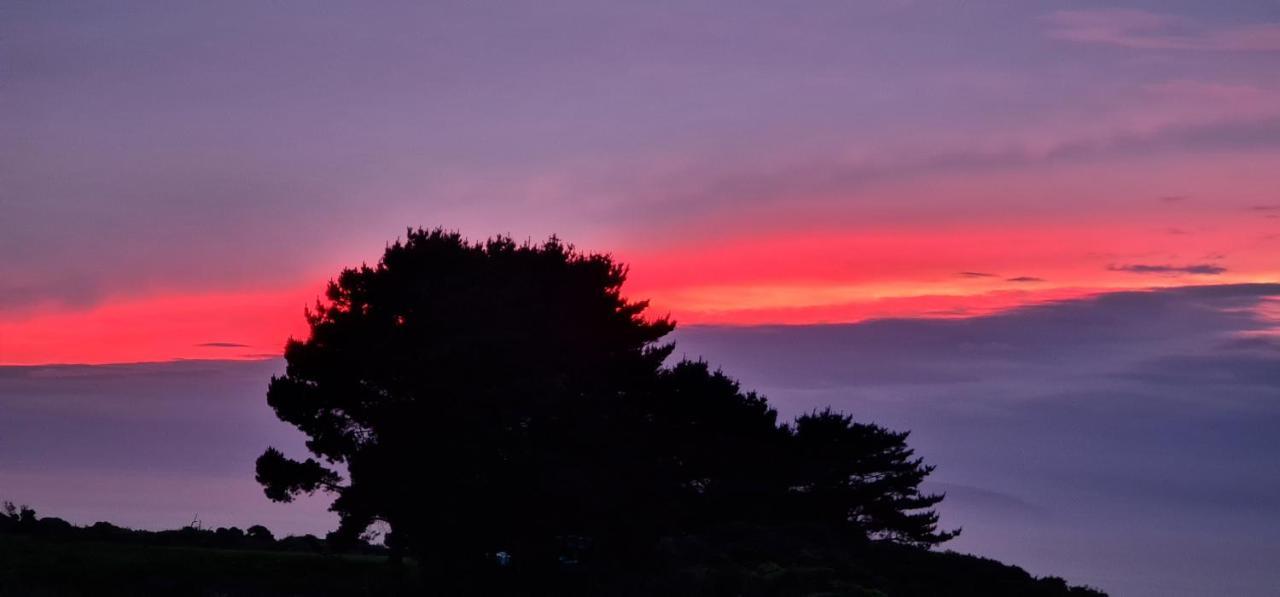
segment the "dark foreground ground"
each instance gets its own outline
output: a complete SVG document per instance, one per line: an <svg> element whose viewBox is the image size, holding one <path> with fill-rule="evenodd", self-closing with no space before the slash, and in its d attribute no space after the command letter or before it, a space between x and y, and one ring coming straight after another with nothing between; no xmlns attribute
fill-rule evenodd
<svg viewBox="0 0 1280 597"><path fill-rule="evenodd" d="M246 597L368 595L403 595L419 593L416 567L409 565L396 570L386 564L386 557L358 555L341 556L275 551L235 550L80 541L0 534L0 596L11 597L188 595L193 596L242 596Z"/></svg>
<svg viewBox="0 0 1280 597"><path fill-rule="evenodd" d="M464 594L698 595L731 596L836 596L927 597L947 596L1022 597L1097 596L1103 593L1069 586L1059 578L1035 579L1020 569L982 558L881 545L867 545L820 556L802 549L786 559L768 555L753 545L754 539L729 543L731 548L710 553L698 540L669 545L673 564L643 572L590 576L578 571L566 575L549 588L515 590L524 584L514 577L481 579ZM391 566L384 557L141 545L0 534L0 597L49 597L101 595L167 595L271 597L456 594L426 585L416 565Z"/></svg>

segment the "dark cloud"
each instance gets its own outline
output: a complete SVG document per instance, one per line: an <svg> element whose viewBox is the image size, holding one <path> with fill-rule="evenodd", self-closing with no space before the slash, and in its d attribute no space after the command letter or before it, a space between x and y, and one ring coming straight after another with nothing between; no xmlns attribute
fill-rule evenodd
<svg viewBox="0 0 1280 597"><path fill-rule="evenodd" d="M335 521L320 500L307 499L301 509L279 507L268 501L252 478L254 460L268 444L299 455L305 451L302 435L275 418L265 399L266 381L283 370L282 360L264 361L205 361L89 366L79 365L0 367L0 483L6 498L31 504L48 514L88 524L102 519L139 528L176 528L189 521L194 512L217 526L266 524L279 534L330 531Z"/></svg>
<svg viewBox="0 0 1280 597"><path fill-rule="evenodd" d="M1229 387L1255 386L1260 389L1260 394L1274 398L1280 398L1280 355L1273 351L1257 350L1257 346L1242 350L1239 344L1220 344L1219 354L1173 355L1159 357L1118 375L1131 377L1151 386L1164 386L1190 384L1206 389L1222 386Z"/></svg>
<svg viewBox="0 0 1280 597"><path fill-rule="evenodd" d="M1233 339L1223 344L1223 350L1232 351L1265 352L1263 353L1280 353L1280 337L1267 335L1263 336L1248 336Z"/></svg>
<svg viewBox="0 0 1280 597"><path fill-rule="evenodd" d="M1165 203L1176 203L1183 202L1189 199L1189 197L1185 195L1169 195L1165 196L1158 197L1158 201Z"/></svg>
<svg viewBox="0 0 1280 597"><path fill-rule="evenodd" d="M1251 211L1262 212L1280 212L1280 204L1265 204L1263 205L1254 205L1247 208Z"/></svg>
<svg viewBox="0 0 1280 597"><path fill-rule="evenodd" d="M1019 276L1017 277L1008 278L1005 280L1009 282L1022 283L1030 283L1043 282L1047 280L1038 277L1026 276Z"/></svg>
<svg viewBox="0 0 1280 597"><path fill-rule="evenodd" d="M997 277L997 274L984 272L965 271L957 273L958 276L968 278L988 278Z"/></svg>
<svg viewBox="0 0 1280 597"><path fill-rule="evenodd" d="M222 348L248 348L252 346L233 342L220 342L216 341L214 342L207 342L196 345L199 347Z"/></svg>
<svg viewBox="0 0 1280 597"><path fill-rule="evenodd" d="M817 390L852 383L906 383L916 385L947 384L981 377L986 364L1002 362L1022 372L1042 375L1034 365L1055 363L1065 366L1076 359L1119 361L1120 351L1133 350L1132 358L1147 359L1156 351L1178 351L1178 341L1217 345L1223 336L1264 328L1253 309L1280 292L1280 284L1186 286L1175 289L1108 293L1091 298L1028 306L992 316L945 320L927 319L886 319L853 324L743 327L689 326L680 329L678 351L691 356L750 355L752 360L736 360L732 371L769 370L769 385ZM1159 346L1135 346L1141 338L1159 339ZM1097 354L1098 346L1110 346L1106 355Z"/></svg>
<svg viewBox="0 0 1280 597"><path fill-rule="evenodd" d="M1035 572L1082 578L1116 594L1192 596L1221 593L1221 578L1234 578L1232 594L1265 596L1280 574L1262 563L1280 557L1280 541L1258 532L1280 533L1280 474L1273 463L1280 439L1280 346L1267 334L1273 324L1257 311L1280 293L1280 284L1204 286L1109 294L1024 308L997 315L955 320L890 320L831 326L696 327L679 330L679 351L705 358L764 394L788 417L828 403L857 416L912 431L911 440L921 456L938 467L932 483L950 495L942 507L943 525L964 526L965 534L947 547L1007 558ZM1177 548L1142 550L1142 546L1171 544ZM1182 566L1191 557L1198 566Z"/></svg>
<svg viewBox="0 0 1280 597"><path fill-rule="evenodd" d="M1213 264L1170 265L1166 264L1126 264L1118 265L1115 264L1108 266L1107 270L1143 274L1173 275L1178 274L1207 275L1218 275L1228 272L1227 268Z"/></svg>

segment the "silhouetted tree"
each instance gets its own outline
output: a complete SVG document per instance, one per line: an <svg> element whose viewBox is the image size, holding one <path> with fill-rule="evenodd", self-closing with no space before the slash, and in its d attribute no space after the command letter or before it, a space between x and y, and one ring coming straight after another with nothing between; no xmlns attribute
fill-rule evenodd
<svg viewBox="0 0 1280 597"><path fill-rule="evenodd" d="M788 428L777 425L777 415L764 398L752 392L742 392L737 382L718 371L711 371L704 362L682 361L660 373L656 389L639 409L646 426L641 436L645 451L667 465L666 486L679 490L674 511L684 515L679 529L685 531L733 520L752 520L773 517L780 493L786 489L785 461Z"/></svg>
<svg viewBox="0 0 1280 597"><path fill-rule="evenodd" d="M923 463L905 443L910 432L893 432L877 425L857 423L848 416L827 409L800 417L796 420L790 469L792 493L796 502L791 511L820 522L852 526L869 537L928 547L946 541L957 535L960 531L937 531L938 514L932 508L944 498L943 494L922 494L918 486L934 468Z"/></svg>
<svg viewBox="0 0 1280 597"><path fill-rule="evenodd" d="M628 473L611 460L615 414L627 396L653 380L672 347L658 341L672 329L670 321L644 319L645 302L629 302L619 294L626 270L606 255L581 254L554 238L540 245L516 243L504 236L478 244L440 230L410 230L406 241L389 246L379 264L344 270L328 287L325 302L309 312L310 338L286 344L287 371L271 381L267 400L279 416L309 435L308 448L321 460L291 461L272 448L258 460L258 478L272 499L287 501L294 494L324 489L335 492L341 532L356 537L376 519L387 522L399 544L427 559L455 569L478 563L486 553L515 548L526 561L554 559L562 536L589 533L613 507L608 501L629 485ZM343 483L332 465L345 466L347 479Z"/></svg>
<svg viewBox="0 0 1280 597"><path fill-rule="evenodd" d="M275 541L275 538L272 532L266 527L262 525L253 525L246 529L245 533L248 538L256 542L263 543L271 543Z"/></svg>
<svg viewBox="0 0 1280 597"><path fill-rule="evenodd" d="M388 547L416 554L425 566L460 573L492 562L497 551L511 553L513 568L549 567L566 555L616 561L638 557L662 535L689 533L721 523L810 521L850 530L855 535L926 545L951 537L936 531L935 496L921 495L917 488L929 470L905 448L905 436L824 411L781 426L766 400L698 361L662 366L674 347L661 341L674 324L643 316L648 304L622 298L626 269L606 255L581 253L553 238L542 244L517 244L507 237L472 243L451 232L418 229L388 247L378 264L345 270L327 286L326 300L308 312L309 338L287 342L285 374L271 380L267 400L279 417L303 430L314 458L297 461L270 447L257 461L257 476L271 500L288 501L301 492L333 491L341 527L327 539L333 546L358 537L376 520L388 524Z"/></svg>
<svg viewBox="0 0 1280 597"><path fill-rule="evenodd" d="M657 444L646 448L674 464L674 480L683 490L675 511L689 515L679 528L684 531L732 521L775 523L804 522L845 530L855 536L925 546L946 542L959 532L937 530L938 516L933 508L944 496L920 493L920 484L934 468L923 463L905 443L909 432L893 432L877 425L857 423L850 417L827 409L799 417L792 426L778 425L776 413L757 393L741 391L738 383L717 371L712 373L704 363L684 361L661 373L658 388L643 417L652 424L647 436Z"/></svg>
<svg viewBox="0 0 1280 597"><path fill-rule="evenodd" d="M38 522L38 518L35 510L26 505L16 505L10 501L4 501L0 506L0 518L3 518L2 522L6 528L24 531L29 531L34 529Z"/></svg>

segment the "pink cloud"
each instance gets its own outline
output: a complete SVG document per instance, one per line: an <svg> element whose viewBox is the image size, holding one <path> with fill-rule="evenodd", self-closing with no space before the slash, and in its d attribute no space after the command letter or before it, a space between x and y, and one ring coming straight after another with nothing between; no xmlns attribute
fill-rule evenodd
<svg viewBox="0 0 1280 597"><path fill-rule="evenodd" d="M1110 10L1057 11L1045 18L1051 28L1049 34L1051 38L1080 43L1106 45L1143 49L1202 50L1223 51L1280 51L1280 23L1263 23L1239 26L1214 27L1183 17L1138 10Z"/></svg>

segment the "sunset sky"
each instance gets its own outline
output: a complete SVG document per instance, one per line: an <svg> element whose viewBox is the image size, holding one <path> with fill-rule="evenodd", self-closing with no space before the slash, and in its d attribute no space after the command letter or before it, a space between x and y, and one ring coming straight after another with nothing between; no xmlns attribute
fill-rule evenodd
<svg viewBox="0 0 1280 597"><path fill-rule="evenodd" d="M409 227L448 227L478 241L499 233L536 242L555 234L585 251L609 252L631 267L624 293L677 320L675 358L703 358L766 397L785 419L828 406L911 434L911 447L935 470L928 487L948 493L939 510L944 528L965 528L947 547L1095 585L1126 597L1274 596L1280 580L1280 202L1280 0L823 0L756 2L748 0L321 1L17 1L0 4L0 497L82 525L104 520L139 528L177 528L197 514L212 525L266 524L279 533L326 533L336 522L321 499L294 508L270 503L253 477L254 460L268 444L302 457L303 435L277 418L264 397L287 338L307 335L303 314L342 268L373 262Z"/></svg>
<svg viewBox="0 0 1280 597"><path fill-rule="evenodd" d="M1275 2L993 2L869 0L801 3L697 2L365 3L103 3L9 2L0 13L0 364L98 363L275 356L288 336L306 333L302 312L341 267L372 261L408 226L444 226L478 239L497 233L538 240L555 233L587 250L610 251L632 266L627 293L686 324L850 322L882 317L971 317L1031 303L1126 289L1280 281L1280 5Z"/></svg>

